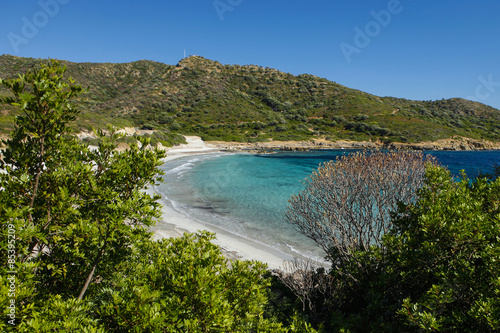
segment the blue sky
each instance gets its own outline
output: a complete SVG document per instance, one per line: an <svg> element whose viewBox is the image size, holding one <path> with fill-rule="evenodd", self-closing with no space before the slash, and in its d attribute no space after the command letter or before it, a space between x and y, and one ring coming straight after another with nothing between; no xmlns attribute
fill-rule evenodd
<svg viewBox="0 0 500 333"><path fill-rule="evenodd" d="M184 53L198 55L227 64L254 64L277 69L294 74L310 73L341 84L377 95L424 100L458 97L473 99L500 109L500 0L357 0L265 0L152 0L148 1L64 0L18 1L3 1L0 16L0 54L9 54L26 57L63 59L76 62L127 62L144 59L173 64L183 58Z"/></svg>

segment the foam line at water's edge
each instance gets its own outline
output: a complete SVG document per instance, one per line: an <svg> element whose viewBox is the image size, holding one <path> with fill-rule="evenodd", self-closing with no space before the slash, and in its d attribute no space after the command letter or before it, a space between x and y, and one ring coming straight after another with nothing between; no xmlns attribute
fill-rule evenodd
<svg viewBox="0 0 500 333"><path fill-rule="evenodd" d="M253 238L247 237L246 235L234 232L234 231L221 228L221 226L216 225L207 221L203 221L191 215L185 210L181 208L182 206L164 195L164 194L158 191L156 187L154 187L154 191L162 197L163 204L168 206L187 219L192 220L203 226L210 231L217 233L215 234L223 233L233 238L237 241L242 241L253 247L260 248L261 250L268 251L280 257L285 261L290 261L296 258L311 261L318 265L329 267L329 263L318 258L308 256L308 255L301 252L290 245L285 243L283 245L290 249L290 254L281 249ZM168 217L164 215L164 221L168 224ZM182 228L181 224L176 227Z"/></svg>
<svg viewBox="0 0 500 333"><path fill-rule="evenodd" d="M316 262L323 266L328 266L329 264L316 254L309 253L301 251L283 240L276 239L277 243L272 243L273 239L269 239L269 242L244 234L245 230L238 230L234 227L238 225L238 221L231 225L231 219L223 215L219 216L216 212L201 211L183 201L178 203L167 194L162 192L165 191L154 187L154 191L162 197L164 205L167 205L177 213L181 214L185 218L189 220L194 221L200 225L199 229L216 229L208 231L216 231L217 234L224 233L229 236L244 242L249 243L254 247L259 248L265 248L274 253L287 260L291 260L295 257ZM179 180L182 175L204 161L223 156L234 155L240 155L240 153L226 153L214 152L206 154L184 156L166 162L162 167L171 182ZM218 222L222 219L227 219L226 223L226 227L222 225L211 223L211 219ZM163 219L167 225L169 222L169 216L164 216ZM175 225L179 228L183 228L183 225ZM193 232L196 230L189 230L188 231ZM207 215L205 219L203 215Z"/></svg>

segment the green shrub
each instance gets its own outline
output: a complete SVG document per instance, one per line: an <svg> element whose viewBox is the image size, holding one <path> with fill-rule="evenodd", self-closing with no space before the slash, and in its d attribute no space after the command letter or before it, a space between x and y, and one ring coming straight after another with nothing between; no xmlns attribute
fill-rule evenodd
<svg viewBox="0 0 500 333"><path fill-rule="evenodd" d="M177 121L173 121L170 125L169 128L173 131L178 131L182 129L182 127Z"/></svg>
<svg viewBox="0 0 500 333"><path fill-rule="evenodd" d="M266 270L263 264L249 261L229 263L222 254L220 248L212 243L213 235L204 232L196 235L185 235L179 238L144 243L138 246L131 258L111 281L110 286L104 288L101 296L102 302L99 311L102 320L109 331L128 332L136 332L138 328L143 331L160 331L169 330L173 332L236 331L253 322L258 322L267 300L267 289L269 282L262 277Z"/></svg>
<svg viewBox="0 0 500 333"><path fill-rule="evenodd" d="M498 238L500 229L500 180L492 181L487 178L470 180L463 175L459 182L455 182L447 171L441 168L434 167L427 170L427 186L420 191L420 199L416 205L401 207L394 221L395 229L383 240L387 247L387 272L399 273L393 279L405 300L398 313L411 326L428 331L500 331L500 243Z"/></svg>

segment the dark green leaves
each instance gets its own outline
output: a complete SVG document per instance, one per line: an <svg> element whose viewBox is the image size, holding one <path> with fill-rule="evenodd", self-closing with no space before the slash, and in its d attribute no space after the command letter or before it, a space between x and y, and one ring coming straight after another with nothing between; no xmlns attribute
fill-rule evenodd
<svg viewBox="0 0 500 333"><path fill-rule="evenodd" d="M70 135L69 122L75 119L79 111L70 101L84 91L81 87L62 77L66 69L52 60L48 65L43 65L14 80L1 80L2 84L11 90L11 95L1 100L18 107L20 112L12 138L6 141L7 148L3 154L0 166L6 173L0 174L0 220L16 227L16 259L20 276L31 293L20 292L16 295L19 320L28 331L35 329L35 323L60 316L67 310L76 311L70 304L76 297L83 298L96 281L103 281L114 273L116 265L129 258L134 243L150 239L147 229L159 215L159 206L153 198L142 191L148 184L159 181L159 166L164 153L149 147L133 145L128 151L115 152L117 135L111 127L102 138L103 143L97 151L92 151ZM62 306L51 309L53 313L43 312L46 316L43 320L30 305L41 306L49 299ZM10 300L2 293L2 306ZM1 252L0 259L5 262L7 252ZM6 248L6 240L2 236L1 247ZM51 323L57 327L67 327L62 324ZM80 326L67 326L75 329Z"/></svg>

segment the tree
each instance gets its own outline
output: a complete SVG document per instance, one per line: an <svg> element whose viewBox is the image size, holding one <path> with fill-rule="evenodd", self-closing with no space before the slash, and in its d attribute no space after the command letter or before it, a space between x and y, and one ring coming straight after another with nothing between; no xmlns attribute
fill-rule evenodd
<svg viewBox="0 0 500 333"><path fill-rule="evenodd" d="M381 238L392 226L390 212L395 210L398 202L410 203L416 201L416 190L422 186L425 166L434 161L431 157L415 152L394 151L390 152L376 151L372 152L359 152L342 157L338 160L324 163L304 182L306 188L289 200L290 205L285 215L287 221L296 227L300 232L314 241L324 250L334 266L338 267L353 259L353 252L359 250L366 251L372 246L381 246Z"/></svg>
<svg viewBox="0 0 500 333"><path fill-rule="evenodd" d="M394 221L394 229L384 238L387 281L398 289L400 309L398 313L410 326L427 331L500 332L500 247L500 179L479 178L471 181L463 173L459 182L455 181L447 170L435 166L427 169L425 188L419 191L419 200L414 204L400 207Z"/></svg>
<svg viewBox="0 0 500 333"><path fill-rule="evenodd" d="M165 152L147 148L148 141L143 141L142 148L133 143L128 151L118 152L114 151L119 136L111 130L107 136L100 132L101 143L96 151L89 149L72 136L68 124L75 119L79 112L71 101L84 91L81 87L62 77L66 69L54 60L47 65L43 65L16 79L0 81L2 85L10 89L11 96L1 97L1 101L19 108L15 130L11 139L5 141L6 149L2 154L0 166L5 172L0 175L0 213L3 236L11 229L15 235L14 267L10 271L18 271L17 279L19 287L26 286L26 294L16 294L17 318L29 318L34 310L34 305L57 294L64 300L74 298L81 301L93 282L104 279L114 273L114 266L127 258L131 251L131 245L138 241L150 237L147 229L159 215L159 205L154 198L142 191L148 184L160 180L158 167ZM2 262L7 261L6 254L9 247L6 237L2 237Z"/></svg>

